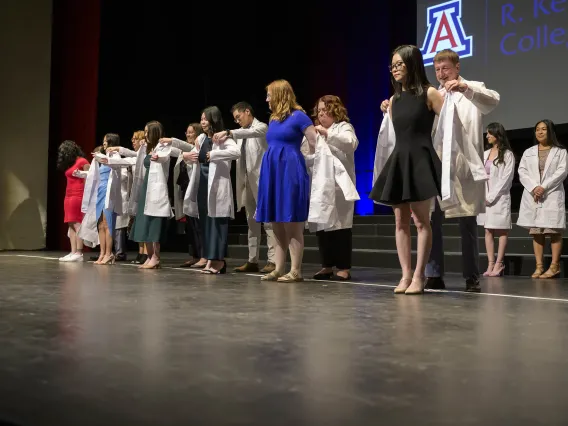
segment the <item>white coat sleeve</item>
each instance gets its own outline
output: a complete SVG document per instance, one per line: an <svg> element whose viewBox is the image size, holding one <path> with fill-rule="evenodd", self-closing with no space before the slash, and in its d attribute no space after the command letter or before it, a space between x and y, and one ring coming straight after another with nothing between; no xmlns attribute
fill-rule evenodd
<svg viewBox="0 0 568 426"><path fill-rule="evenodd" d="M172 142L171 145L172 147L180 150L183 152L190 152L194 147L193 145L186 142L178 139L176 138L172 138Z"/></svg>
<svg viewBox="0 0 568 426"><path fill-rule="evenodd" d="M509 193L514 175L515 161L514 155L509 151L507 151L505 157L505 161L503 174L499 180L495 182L491 182L490 189L486 197L487 202L490 204L494 203L497 198L502 195Z"/></svg>
<svg viewBox="0 0 568 426"><path fill-rule="evenodd" d="M107 165L112 168L118 168L134 166L136 165L136 157L132 157L122 158L119 156L110 156Z"/></svg>
<svg viewBox="0 0 568 426"><path fill-rule="evenodd" d="M265 137L268 130L268 126L265 123L259 122L250 126L250 128L245 129L241 128L239 129L231 130L231 134L234 139L256 138L260 138Z"/></svg>
<svg viewBox="0 0 568 426"><path fill-rule="evenodd" d="M521 159L518 170L519 178L521 183L525 189L531 193L538 186L539 186L537 182L530 176L526 163L526 159L525 155L527 151L526 150Z"/></svg>
<svg viewBox="0 0 568 426"><path fill-rule="evenodd" d="M172 147L170 151L170 157L173 157L178 158L184 151L181 149L177 149L179 148Z"/></svg>
<svg viewBox="0 0 568 426"><path fill-rule="evenodd" d="M559 159L558 166L554 172L542 182L541 186L547 191L554 189L566 179L568 173L567 162L567 153L566 149L560 149Z"/></svg>
<svg viewBox="0 0 568 426"><path fill-rule="evenodd" d="M223 143L219 145L219 149L215 150L212 150L209 152L210 156L209 161L213 163L218 162L230 160L237 160L240 156L240 151L237 145L233 139L226 139Z"/></svg>
<svg viewBox="0 0 568 426"><path fill-rule="evenodd" d="M130 157L137 157L137 152L123 147L120 147L119 149L119 153L121 156Z"/></svg>
<svg viewBox="0 0 568 426"><path fill-rule="evenodd" d="M338 127L338 132L328 135L327 142L331 147L335 147L346 153L353 153L357 148L359 142L356 136L354 129L352 125L348 123L343 123Z"/></svg>
<svg viewBox="0 0 568 426"><path fill-rule="evenodd" d="M475 82L470 85L468 83L468 88L464 94L464 96L474 104L480 111L484 115L488 114L499 104L500 100L500 95L498 92L486 88L484 82Z"/></svg>

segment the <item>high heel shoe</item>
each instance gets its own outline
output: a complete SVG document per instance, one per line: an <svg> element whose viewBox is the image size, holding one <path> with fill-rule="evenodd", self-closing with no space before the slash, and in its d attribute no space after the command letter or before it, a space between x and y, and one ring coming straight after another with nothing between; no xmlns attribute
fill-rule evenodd
<svg viewBox="0 0 568 426"><path fill-rule="evenodd" d="M549 269L543 274L538 278L545 279L549 279L554 278L560 275L560 270L559 263L551 263Z"/></svg>
<svg viewBox="0 0 568 426"><path fill-rule="evenodd" d="M115 254L111 255L110 256L105 262L103 258L103 261L99 264L104 265L114 265L116 259L114 255Z"/></svg>
<svg viewBox="0 0 568 426"><path fill-rule="evenodd" d="M419 279L412 279L412 281L409 287L408 288L405 292L406 295L416 295L423 294L424 292L425 281L424 277Z"/></svg>
<svg viewBox="0 0 568 426"><path fill-rule="evenodd" d="M488 261L488 267L486 271L486 272L483 273L483 276L487 277L492 275L491 274L495 268L495 263L494 261L490 261L489 263Z"/></svg>
<svg viewBox="0 0 568 426"><path fill-rule="evenodd" d="M505 268L505 266L503 262L497 262L494 267L493 271L487 276L492 277L496 277L503 276Z"/></svg>
<svg viewBox="0 0 568 426"><path fill-rule="evenodd" d="M395 295L396 294L403 294L408 289L411 284L412 280L411 278L405 278L401 279L398 285L394 290Z"/></svg>
<svg viewBox="0 0 568 426"><path fill-rule="evenodd" d="M206 269L202 270L202 273L209 274L226 274L226 269L227 265L225 261L224 262L223 266L220 270L216 271L212 269Z"/></svg>
<svg viewBox="0 0 568 426"><path fill-rule="evenodd" d="M537 264L536 267L535 271L531 276L531 278L538 278L542 276L544 272L544 269L543 264Z"/></svg>

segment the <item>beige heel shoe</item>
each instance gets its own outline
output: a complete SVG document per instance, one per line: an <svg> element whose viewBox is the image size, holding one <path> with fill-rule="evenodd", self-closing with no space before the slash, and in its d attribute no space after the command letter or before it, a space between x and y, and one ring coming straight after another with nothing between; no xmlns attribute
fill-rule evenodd
<svg viewBox="0 0 568 426"><path fill-rule="evenodd" d="M544 273L544 269L543 264L537 264L536 267L535 271L532 275L531 278L539 278Z"/></svg>
<svg viewBox="0 0 568 426"><path fill-rule="evenodd" d="M549 279L554 278L560 275L560 267L558 263L551 263L550 267L549 268L544 274L540 275L540 277L538 278L545 279Z"/></svg>
<svg viewBox="0 0 568 426"><path fill-rule="evenodd" d="M406 295L415 295L424 294L425 280L424 278L419 278L421 279L413 279L410 286L408 288L405 292Z"/></svg>
<svg viewBox="0 0 568 426"><path fill-rule="evenodd" d="M393 290L395 294L400 294L404 293L408 289L412 282L412 278L402 278L399 283L397 287Z"/></svg>

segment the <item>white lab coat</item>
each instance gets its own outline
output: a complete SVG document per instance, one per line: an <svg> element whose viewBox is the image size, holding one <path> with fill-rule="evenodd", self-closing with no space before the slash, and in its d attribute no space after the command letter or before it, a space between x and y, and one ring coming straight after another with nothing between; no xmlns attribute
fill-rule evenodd
<svg viewBox="0 0 568 426"><path fill-rule="evenodd" d="M458 162L457 158L460 154L458 145L454 136L456 128L454 124L455 112L455 105L453 94L451 94L445 98L443 106L439 116L435 122L435 126L436 130L433 136L433 146L441 160L442 164L441 189L441 197L437 197L440 207L444 211L458 206L458 199L453 182L455 175L459 170L454 166ZM377 143L373 173L373 185L382 171L394 149L396 142L396 137L393 125L389 110L384 115L379 132ZM435 206L433 200L431 206L431 211L433 211ZM382 204L375 201L376 204Z"/></svg>
<svg viewBox="0 0 568 426"><path fill-rule="evenodd" d="M497 92L487 89L483 82L469 81L461 77L459 79L468 85L468 89L465 93L453 92L450 96L454 99L456 113L454 117L454 135L457 146L457 152L454 164L456 169L452 176L453 191L459 204L445 210L445 217L450 218L455 217L476 216L480 213L485 212L485 189L487 176L482 159L484 151L483 128L483 116L489 113L499 104L500 96Z"/></svg>
<svg viewBox="0 0 568 426"><path fill-rule="evenodd" d="M193 163L183 160L183 152L190 152L194 150L196 146L176 138L172 138L172 152L169 156L175 157L177 156L176 162L173 171L173 186L174 212L176 220L182 219L185 215L183 211L183 202L185 195L177 183L181 167L180 166L182 161L185 161L188 177L190 179L193 167Z"/></svg>
<svg viewBox="0 0 568 426"><path fill-rule="evenodd" d="M555 147L551 148L547 158L542 178L540 176L539 167L538 144L524 151L518 170L519 177L524 189L522 197L517 225L526 228L542 228L565 229L565 193L563 182L568 174L567 155L566 150ZM544 187L545 193L542 201L535 202L531 191L538 186Z"/></svg>
<svg viewBox="0 0 568 426"><path fill-rule="evenodd" d="M93 159L89 170L87 173L81 208L81 212L85 214L78 233L79 238L83 240L85 245L92 247L99 245L98 226L97 228L98 220L96 213L96 209L98 189L100 183L99 168L99 162ZM107 189L105 197L104 209L110 210L121 216L123 212L122 196L120 185L121 180L119 170L111 170L107 184ZM99 157L107 158L118 157L118 155L111 153L108 157L102 154L95 154Z"/></svg>
<svg viewBox="0 0 568 426"><path fill-rule="evenodd" d="M232 189L230 173L232 160L236 160L241 155L237 145L233 139L227 138L223 143L219 144L213 143L210 153L210 160L208 180L208 217L227 217L234 218L233 194ZM200 163L194 163L187 192L184 199L183 211L187 215L193 217L199 217L197 199L200 176ZM206 136L201 134L197 140L196 147L198 153Z"/></svg>
<svg viewBox="0 0 568 426"><path fill-rule="evenodd" d="M132 171L130 167L126 168L121 168L120 171L121 192L122 206L122 210L123 214L117 216L115 229L119 229L128 227L130 220L130 216L128 213L128 202L133 178Z"/></svg>
<svg viewBox="0 0 568 426"><path fill-rule="evenodd" d="M354 201L360 199L354 183L355 177L353 153L358 143L353 127L348 123L342 122L333 124L328 131L327 141L323 136L318 135L316 143L315 153L306 156L306 161L311 178L310 201L309 207L308 226L311 232L328 231L351 228L353 223Z"/></svg>
<svg viewBox="0 0 568 426"><path fill-rule="evenodd" d="M486 184L486 200L487 204L485 213L480 213L477 218L478 225L483 226L487 229L511 229L511 198L510 191L514 175L515 165L515 159L513 154L510 150L506 150L504 157L504 162L496 166L491 160L489 179ZM484 152L484 164L487 162L491 149Z"/></svg>
<svg viewBox="0 0 568 426"><path fill-rule="evenodd" d="M242 128L231 131L241 155L236 161L236 196L237 210L241 210L246 205L247 185L249 186L256 205L258 193L258 186L262 159L267 149L266 134L268 130L268 126L264 123L254 118L250 128ZM243 150L245 155L244 162L246 167L243 167ZM246 139L244 151L242 145L245 138Z"/></svg>
<svg viewBox="0 0 568 426"><path fill-rule="evenodd" d="M158 156L158 160L150 162L148 181L144 210L144 214L148 216L172 218L173 214L169 199L168 192L167 182L169 174L169 166L170 156L172 148L158 144L154 150ZM146 154L147 144L142 144L136 154L136 161L133 174L133 181L128 202L128 213L134 217L137 213L140 191L144 181L146 170L143 164ZM109 159L109 166L125 167L129 162L133 162L132 158L125 158ZM120 149L120 153L127 152Z"/></svg>
<svg viewBox="0 0 568 426"><path fill-rule="evenodd" d="M328 131L327 139L318 133L315 154L309 156L309 146L306 138L304 138L301 150L305 156L311 178L311 190L308 222L310 230L314 232L322 230L329 231L352 228L355 201L360 199L355 186L356 179L355 170L354 152L357 148L359 143L352 125L347 122L332 123Z"/></svg>

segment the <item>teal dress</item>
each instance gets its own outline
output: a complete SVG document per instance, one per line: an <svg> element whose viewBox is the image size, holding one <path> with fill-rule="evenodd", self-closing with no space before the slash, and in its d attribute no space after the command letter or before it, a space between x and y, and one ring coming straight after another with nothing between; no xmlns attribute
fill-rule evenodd
<svg viewBox="0 0 568 426"><path fill-rule="evenodd" d="M159 243L164 243L167 235L167 230L168 218L164 217L158 217L145 215L144 212L148 182L151 155L147 155L145 158L143 163L146 170L143 184L140 190L140 195L138 203L138 208L130 237L130 239L136 242Z"/></svg>
<svg viewBox="0 0 568 426"><path fill-rule="evenodd" d="M199 215L199 223L203 239L203 249L204 257L209 260L224 260L227 255L228 245L228 237L229 217L212 217L208 216L208 193L209 163L205 155L212 149L212 143L211 139L207 137L204 141L199 152L200 174L200 179L198 189L197 200Z"/></svg>

